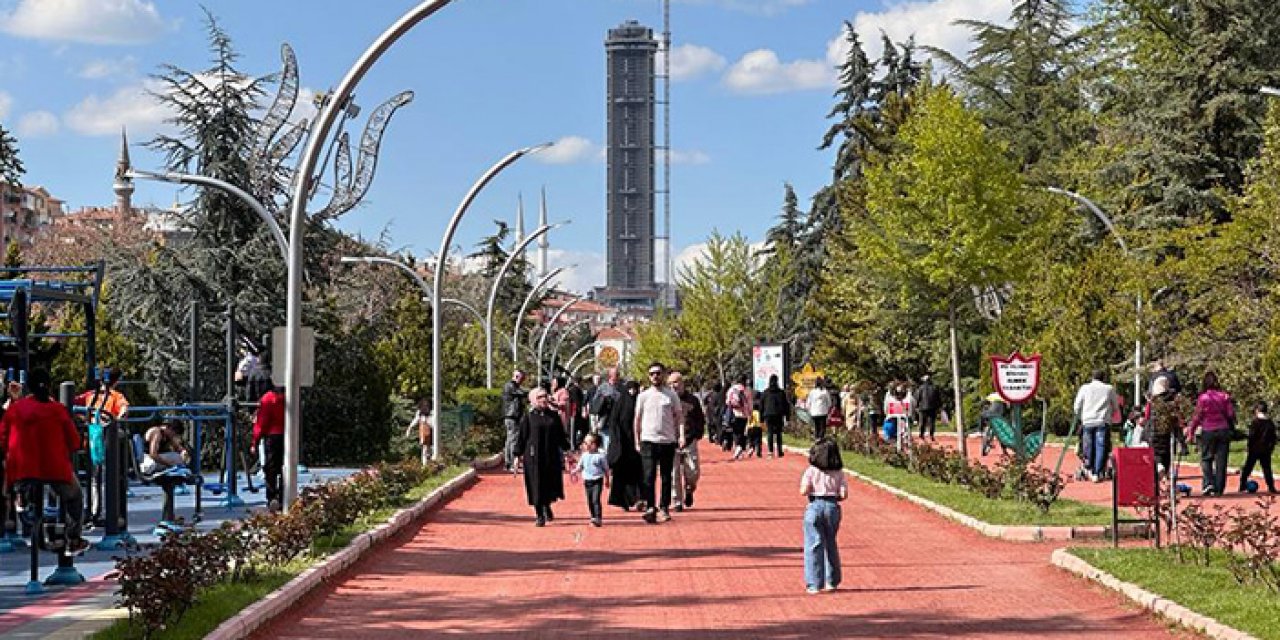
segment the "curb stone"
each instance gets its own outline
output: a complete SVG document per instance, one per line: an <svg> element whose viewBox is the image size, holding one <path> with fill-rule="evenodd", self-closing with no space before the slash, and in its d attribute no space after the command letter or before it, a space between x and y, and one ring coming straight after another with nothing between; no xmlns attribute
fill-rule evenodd
<svg viewBox="0 0 1280 640"><path fill-rule="evenodd" d="M1059 548L1052 553L1051 562L1061 568L1089 580L1103 585L1123 595L1140 606L1179 625L1202 633L1216 640L1257 640L1256 637L1217 621L1131 583L1124 582L1113 576L1091 565L1065 548Z"/></svg>
<svg viewBox="0 0 1280 640"><path fill-rule="evenodd" d="M1110 526L1104 525L1070 526L1004 525L991 524L869 477L849 469L844 469L845 473L857 479L943 516L962 525L975 530L988 537L1014 542L1067 541L1073 540L1110 539ZM1141 525L1121 525L1120 532L1122 538L1141 537L1146 531ZM787 445L786 450L793 453L807 454L807 450Z"/></svg>
<svg viewBox="0 0 1280 640"><path fill-rule="evenodd" d="M343 549L322 559L279 588L225 621L206 636L206 640L237 640L247 637L259 628L291 607L313 590L351 566L375 545L393 536L425 515L432 507L450 500L476 480L479 471L499 466L502 458L500 454L473 463L471 468L437 488L416 504L399 510L384 523L356 537Z"/></svg>

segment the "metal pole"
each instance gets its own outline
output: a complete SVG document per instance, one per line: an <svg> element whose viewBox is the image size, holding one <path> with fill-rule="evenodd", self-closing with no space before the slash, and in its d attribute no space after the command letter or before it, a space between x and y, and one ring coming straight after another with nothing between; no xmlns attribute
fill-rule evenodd
<svg viewBox="0 0 1280 640"><path fill-rule="evenodd" d="M551 328L555 326L556 322L561 315L574 304L583 299L582 295L571 298L556 311L549 320L541 335L538 345L537 354L537 363L539 379L543 372L543 356L546 339Z"/></svg>
<svg viewBox="0 0 1280 640"><path fill-rule="evenodd" d="M493 389L493 335L492 331L493 315L497 292L505 274L515 260L530 243L553 228L562 226L568 222L551 225L542 225L530 235L519 242L513 249L497 274L492 285L488 299L486 314L483 322L486 334L486 388Z"/></svg>
<svg viewBox="0 0 1280 640"><path fill-rule="evenodd" d="M215 178L199 175L175 173L157 173L132 169L124 173L125 177L174 183L197 185L219 189L238 198L250 207L267 226L281 253L282 258L287 264L289 255L288 243L278 222L256 198L233 184Z"/></svg>
<svg viewBox="0 0 1280 640"><path fill-rule="evenodd" d="M596 341L592 341L579 349L567 359L565 361L565 367L566 369L570 368L577 359L588 349L592 348L599 343ZM577 367L570 370L576 375ZM579 363L578 368L583 364L589 361L584 361L584 363Z"/></svg>
<svg viewBox="0 0 1280 640"><path fill-rule="evenodd" d="M1130 255L1126 242L1119 232L1111 219L1101 208L1088 198L1078 193L1061 188L1049 186L1045 187L1046 191L1071 198L1089 210L1104 226L1114 238L1126 256ZM1142 329L1142 298L1139 292L1136 303L1138 335L1135 340L1134 359L1134 392L1131 408L1136 407L1142 398L1141 389L1142 347L1141 333Z"/></svg>
<svg viewBox="0 0 1280 640"><path fill-rule="evenodd" d="M565 338L580 326L588 325L593 321L590 319L585 319L576 322L568 327L558 337L557 342L551 353L551 358L549 369L554 375L555 365L559 351L562 348Z"/></svg>
<svg viewBox="0 0 1280 640"><path fill-rule="evenodd" d="M301 420L301 361L300 338L302 325L303 247L307 204L317 179L314 172L323 145L339 113L345 111L344 107L358 83L381 55L414 26L449 4L452 0L426 0L404 14L375 40L356 61L335 89L329 102L323 105L312 126L312 131L295 171L296 178L290 201L290 233L289 237L285 377L286 389L285 418L284 505L287 509L296 500Z"/></svg>
<svg viewBox="0 0 1280 640"><path fill-rule="evenodd" d="M561 267L551 271L532 287L523 302L514 320L512 336L512 363L518 365L519 357L517 346L519 342L518 336L521 324L529 305L535 294L545 286L553 279L566 269L566 267Z"/></svg>
<svg viewBox="0 0 1280 640"><path fill-rule="evenodd" d="M489 168L472 186L459 203L443 235L438 253L439 258L433 276L433 287L431 291L432 307L438 310L443 286L443 278L447 265L448 248L451 244L458 225L469 207L482 189L501 171L526 155L550 147L550 142L539 145L519 149L510 153ZM441 386L443 375L443 364L441 356L442 342L441 338L442 324L442 316L438 313L432 313L432 405L437 416L441 416L443 411L443 394ZM432 460L439 460L440 419L436 419L433 424Z"/></svg>

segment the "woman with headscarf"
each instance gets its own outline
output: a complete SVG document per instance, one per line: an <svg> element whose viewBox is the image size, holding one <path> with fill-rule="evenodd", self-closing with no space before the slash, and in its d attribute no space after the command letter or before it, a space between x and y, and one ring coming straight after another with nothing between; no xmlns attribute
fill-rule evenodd
<svg viewBox="0 0 1280 640"><path fill-rule="evenodd" d="M607 452L608 463L613 475L608 504L628 510L640 500L643 474L641 458L636 448L634 432L634 422L636 398L640 391L638 383L630 381L625 384L625 390L614 403L608 419L609 442Z"/></svg>
<svg viewBox="0 0 1280 640"><path fill-rule="evenodd" d="M534 388L529 394L531 408L521 421L515 449L523 458L525 484L528 503L535 508L537 526L544 526L546 522L554 519L550 504L564 498L563 479L563 452L570 447L558 412L551 409L547 392L541 388Z"/></svg>

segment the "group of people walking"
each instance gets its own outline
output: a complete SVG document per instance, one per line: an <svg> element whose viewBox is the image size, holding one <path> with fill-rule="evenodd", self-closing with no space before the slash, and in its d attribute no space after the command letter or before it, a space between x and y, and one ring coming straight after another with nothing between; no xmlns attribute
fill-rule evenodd
<svg viewBox="0 0 1280 640"><path fill-rule="evenodd" d="M1203 374L1198 394L1185 393L1179 377L1159 360L1152 364L1146 404L1140 412L1135 411L1130 420L1137 434L1127 444L1145 444L1153 448L1158 466L1165 471L1171 468L1175 452L1185 451L1189 443L1198 443L1202 476L1202 491L1205 496L1223 495L1227 490L1228 463L1231 441L1238 439L1246 440L1246 459L1240 473L1238 491L1251 491L1250 477L1256 465L1260 467L1269 493L1278 493L1270 462L1277 443L1277 427L1269 416L1266 402L1255 402L1250 412L1247 432L1240 428L1235 399L1223 389L1216 371L1208 370ZM1090 381L1080 388L1075 399L1074 412L1081 425L1086 476L1100 482L1104 477L1112 427L1122 422L1123 400L1106 380L1104 371L1094 370Z"/></svg>
<svg viewBox="0 0 1280 640"><path fill-rule="evenodd" d="M523 387L525 373L517 369L502 391L502 410L508 438L504 457L508 471L522 472L527 503L534 509L534 526L542 527L555 520L553 504L565 497L564 474L567 466L570 478L583 484L591 525L602 526L604 490L608 489L607 504L629 511L635 508L650 525L672 520L671 512L693 508L701 470L698 446L704 436L716 440L724 424L737 460L748 452L760 456L761 430L768 428L770 455L783 456L782 431L793 405L775 375L757 398L745 375L724 391L716 385L700 396L687 389L683 374L655 361L646 370L647 386L634 381L621 382L616 368L609 371L606 380L595 383L566 417L548 389L538 385L527 391ZM810 453L810 465L801 476L800 491L809 501L803 519L806 590L811 594L837 589L842 575L836 538L841 520L841 502L849 495L838 446L830 438L819 438ZM574 447L571 422L582 416L591 427Z"/></svg>
<svg viewBox="0 0 1280 640"><path fill-rule="evenodd" d="M608 488L607 504L628 510L637 509L647 523L669 522L673 505L676 512L693 506L700 473L698 443L706 431L706 418L701 399L685 388L683 375L656 362L647 369L649 385L642 390L637 381L621 382L616 368L609 371L606 380L594 385L581 404L571 406L567 413L553 401L548 390L538 386L527 392L521 387L526 375L517 369L502 391L502 410L507 433L506 466L512 472L523 469L527 500L535 512L535 524L540 527L555 519L551 504L564 498L563 473L567 459L573 466L571 477L583 479L593 526L601 526L603 489ZM581 452L573 462L576 442L569 425L580 420L589 426L581 439Z"/></svg>

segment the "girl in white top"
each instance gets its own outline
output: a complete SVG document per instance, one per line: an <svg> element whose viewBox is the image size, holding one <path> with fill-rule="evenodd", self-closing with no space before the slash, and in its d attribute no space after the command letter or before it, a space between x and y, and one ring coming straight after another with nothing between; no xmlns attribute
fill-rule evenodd
<svg viewBox="0 0 1280 640"><path fill-rule="evenodd" d="M846 477L842 470L842 462L838 446L833 440L825 438L816 442L810 451L810 464L801 478L800 493L808 497L809 503L804 516L804 554L806 591L811 594L836 590L841 580L841 568L837 540L842 514L840 502L847 498L848 486Z"/></svg>

